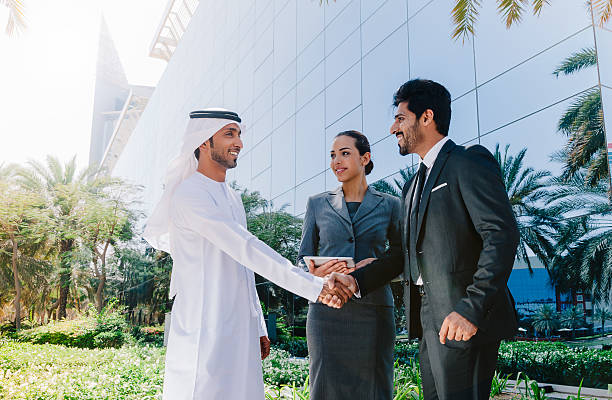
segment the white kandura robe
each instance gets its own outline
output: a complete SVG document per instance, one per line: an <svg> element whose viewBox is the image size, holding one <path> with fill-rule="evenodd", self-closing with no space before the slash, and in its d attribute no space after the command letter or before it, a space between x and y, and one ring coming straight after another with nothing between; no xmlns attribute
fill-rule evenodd
<svg viewBox="0 0 612 400"><path fill-rule="evenodd" d="M163 399L168 400L214 399L225 400L264 400L264 393L259 338L267 335L262 312L255 286L254 271L281 286L312 301L316 301L324 281L297 268L247 231L245 213L240 196L224 182L216 182L197 172L179 184L173 196L170 217L170 247L173 263L171 295L175 295L166 358Z"/></svg>

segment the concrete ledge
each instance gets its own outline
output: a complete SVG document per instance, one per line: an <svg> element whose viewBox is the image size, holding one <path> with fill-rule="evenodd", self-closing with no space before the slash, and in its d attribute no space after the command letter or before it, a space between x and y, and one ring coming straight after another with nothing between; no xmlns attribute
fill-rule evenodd
<svg viewBox="0 0 612 400"><path fill-rule="evenodd" d="M538 387L542 388L550 399L561 399L566 400L568 396L577 396L579 387L561 385L544 383L538 383ZM583 398L601 400L607 400L612 399L612 393L610 390L581 387L581 397ZM525 383L521 380L517 387L515 380L508 380L505 392L508 393L525 393Z"/></svg>

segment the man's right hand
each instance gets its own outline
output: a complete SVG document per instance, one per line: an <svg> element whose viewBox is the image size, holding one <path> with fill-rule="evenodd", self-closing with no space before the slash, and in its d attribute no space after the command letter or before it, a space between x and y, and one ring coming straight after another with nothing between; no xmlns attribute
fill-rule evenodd
<svg viewBox="0 0 612 400"><path fill-rule="evenodd" d="M319 301L333 308L340 308L354 295L358 288L355 280L352 276L334 272L326 279L320 295L319 296Z"/></svg>
<svg viewBox="0 0 612 400"><path fill-rule="evenodd" d="M339 261L334 259L318 267L315 267L314 261L310 261L308 268L310 273L316 276L324 277L334 272L346 274L352 271L347 267L347 263L344 261Z"/></svg>

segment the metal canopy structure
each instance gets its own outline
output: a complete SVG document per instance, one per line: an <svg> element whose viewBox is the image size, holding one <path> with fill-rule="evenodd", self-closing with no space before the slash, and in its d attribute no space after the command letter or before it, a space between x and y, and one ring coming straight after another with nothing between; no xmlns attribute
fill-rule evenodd
<svg viewBox="0 0 612 400"><path fill-rule="evenodd" d="M140 117L146 106L154 88L143 86L131 86L129 94L121 111L113 111L102 113L109 118L116 119L115 127L107 147L100 163L100 172L111 174L116 163L137 124Z"/></svg>
<svg viewBox="0 0 612 400"><path fill-rule="evenodd" d="M180 39L186 30L189 23L199 3L199 0L169 0L168 4L165 11L150 48L149 56L169 61Z"/></svg>

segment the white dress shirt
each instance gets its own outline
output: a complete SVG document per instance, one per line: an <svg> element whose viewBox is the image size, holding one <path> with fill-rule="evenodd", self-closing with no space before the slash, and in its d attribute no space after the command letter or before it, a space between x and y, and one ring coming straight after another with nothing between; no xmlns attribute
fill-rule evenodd
<svg viewBox="0 0 612 400"><path fill-rule="evenodd" d="M425 184L429 176L432 168L437 158L439 153L444 145L449 139L448 137L445 137L440 140L427 152L425 156L420 162L426 166L426 171ZM415 285L423 285L422 277L420 275ZM416 198L414 198L416 190L413 193L413 197L412 201L414 202Z"/></svg>

